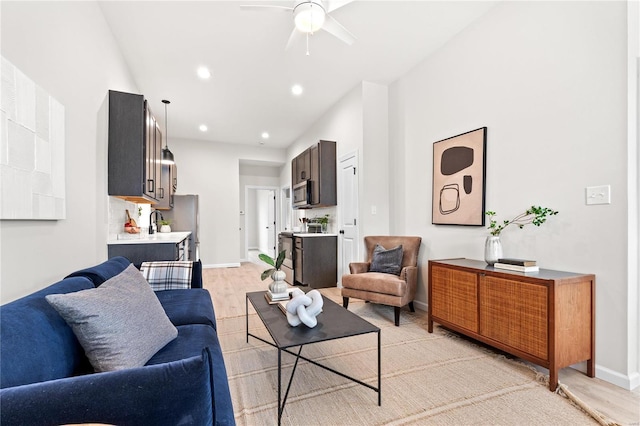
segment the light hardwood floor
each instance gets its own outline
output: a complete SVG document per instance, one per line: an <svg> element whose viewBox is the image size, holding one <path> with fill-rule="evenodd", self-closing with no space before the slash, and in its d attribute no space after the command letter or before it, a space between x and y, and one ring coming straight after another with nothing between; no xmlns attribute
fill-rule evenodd
<svg viewBox="0 0 640 426"><path fill-rule="evenodd" d="M564 368L559 373L559 381L568 387L569 391L593 409L622 425L640 425L640 387L634 391L628 391L597 378L590 378L578 371L571 368ZM256 255L249 258L255 262L243 262L240 268L207 269L203 270L204 287L210 290L217 318L240 316L245 314L245 292L265 290L267 283L260 280L260 273L268 267L258 260ZM339 288L322 289L323 294L337 302L341 302Z"/></svg>

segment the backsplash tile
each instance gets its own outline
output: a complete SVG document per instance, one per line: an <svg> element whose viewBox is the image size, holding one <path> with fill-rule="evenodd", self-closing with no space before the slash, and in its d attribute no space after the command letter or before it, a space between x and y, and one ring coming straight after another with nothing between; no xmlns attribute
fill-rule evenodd
<svg viewBox="0 0 640 426"><path fill-rule="evenodd" d="M138 209L137 204L115 197L109 197L108 240L117 239L117 235L124 232L124 224L127 219L126 214L126 210L128 210L132 218L138 223L139 223Z"/></svg>

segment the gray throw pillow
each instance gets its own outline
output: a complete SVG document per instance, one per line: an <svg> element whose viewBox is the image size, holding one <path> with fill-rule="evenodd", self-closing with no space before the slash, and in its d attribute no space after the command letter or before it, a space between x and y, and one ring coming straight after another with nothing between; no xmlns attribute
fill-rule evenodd
<svg viewBox="0 0 640 426"><path fill-rule="evenodd" d="M379 272L399 275L402 268L403 248L402 244L396 247L388 250L377 243L373 253L371 264L369 271L372 272Z"/></svg>
<svg viewBox="0 0 640 426"><path fill-rule="evenodd" d="M133 265L129 265L124 271L108 280L99 287L72 293L47 295L46 299L71 327L95 370L99 372L110 371L143 366L158 351L171 341L177 337L177 330L170 321L153 291L141 274Z"/></svg>

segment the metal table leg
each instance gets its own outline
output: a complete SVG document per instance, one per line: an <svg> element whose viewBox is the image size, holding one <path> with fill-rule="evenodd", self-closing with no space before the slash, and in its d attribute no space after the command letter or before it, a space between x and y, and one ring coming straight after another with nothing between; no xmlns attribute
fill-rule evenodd
<svg viewBox="0 0 640 426"><path fill-rule="evenodd" d="M278 348L278 426L282 425L281 424L281 420L283 409L284 408L282 403L281 402L281 368L282 364L281 355L282 351Z"/></svg>
<svg viewBox="0 0 640 426"><path fill-rule="evenodd" d="M287 387L284 397L281 401L281 356L282 350L278 348L278 425L282 424L281 423L281 419L283 412L288 396L295 372L297 368L298 362L301 357L301 353L303 345L300 345L296 358Z"/></svg>
<svg viewBox="0 0 640 426"><path fill-rule="evenodd" d="M246 334L246 343L248 343L249 332L248 331L248 306L249 300L247 295L245 298L245 316Z"/></svg>
<svg viewBox="0 0 640 426"><path fill-rule="evenodd" d="M377 388L378 396L378 405L381 406L381 334L379 329L377 333L378 335L378 384Z"/></svg>

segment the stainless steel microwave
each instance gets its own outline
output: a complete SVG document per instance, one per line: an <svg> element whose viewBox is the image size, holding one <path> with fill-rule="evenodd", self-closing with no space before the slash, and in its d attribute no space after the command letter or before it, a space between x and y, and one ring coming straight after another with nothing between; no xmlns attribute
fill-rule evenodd
<svg viewBox="0 0 640 426"><path fill-rule="evenodd" d="M293 207L298 208L311 208L311 196L312 184L311 180L306 180L297 184L293 188Z"/></svg>

